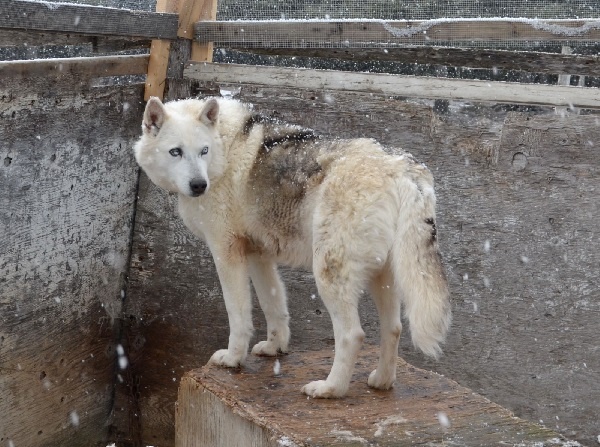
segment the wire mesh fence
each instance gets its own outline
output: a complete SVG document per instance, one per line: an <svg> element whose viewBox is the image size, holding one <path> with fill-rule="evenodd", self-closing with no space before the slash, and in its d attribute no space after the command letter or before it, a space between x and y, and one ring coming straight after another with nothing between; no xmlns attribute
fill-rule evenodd
<svg viewBox="0 0 600 447"><path fill-rule="evenodd" d="M243 29L243 46L294 47L353 47L400 46L409 44L445 46L498 48L537 48L551 42L553 46L572 45L594 45L597 41L594 35L586 38L587 31L600 29L600 23L596 20L600 15L600 2L587 0L552 1L548 0L371 0L360 2L348 0L221 0L218 4L217 20L226 21L283 21L281 31L295 26L292 40L282 37L284 33L266 33L258 28ZM315 36L318 23L335 22L330 31L325 31L323 37ZM233 37L228 29L223 28L220 35L214 35L215 41L231 41ZM378 39L364 39L367 29L382 29ZM316 25L300 28L293 21L311 21ZM427 33L441 24L444 29L443 33ZM422 21L418 24L402 24L401 21ZM345 30L343 39L335 27Z"/></svg>
<svg viewBox="0 0 600 447"><path fill-rule="evenodd" d="M488 18L492 17L513 18L564 19L596 18L600 16L600 2L593 0L417 0L369 0L358 2L353 0L219 0L217 19L224 20L330 19L371 19L394 20L425 20L445 18Z"/></svg>
<svg viewBox="0 0 600 447"><path fill-rule="evenodd" d="M600 1L596 0L364 0L360 2L353 0L217 0L217 20L230 22L265 21L265 26L243 27L243 41L237 40L235 46L283 48L360 48L417 45L488 48L529 49L547 48L558 52L562 46L595 47L600 40ZM66 0L67 3L87 4L127 9L153 11L157 0ZM225 28L211 36L211 41L226 45L234 40L232 28ZM298 26L297 21L312 21L314 26ZM276 32L271 32L275 23L282 24ZM342 28L344 32L342 37L337 30ZM333 22L327 30L327 22Z"/></svg>

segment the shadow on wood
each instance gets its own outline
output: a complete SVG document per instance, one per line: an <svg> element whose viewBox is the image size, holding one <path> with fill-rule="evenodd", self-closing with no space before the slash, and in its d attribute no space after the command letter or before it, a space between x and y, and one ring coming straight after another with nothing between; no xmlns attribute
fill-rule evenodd
<svg viewBox="0 0 600 447"><path fill-rule="evenodd" d="M362 351L347 398L337 400L314 400L300 393L301 386L312 380L326 377L333 357L331 350L295 353L279 358L280 370L276 376L275 359L251 356L243 369L237 370L209 366L186 373L181 381L176 412L176 447L245 445L258 447L291 446L375 445L380 446L423 445L484 446L495 445L572 445L578 445L541 426L517 418L509 411L449 379L435 373L417 368L400 359L396 387L389 391L380 391L369 388L366 383L368 375L376 363L378 349L370 347Z"/></svg>

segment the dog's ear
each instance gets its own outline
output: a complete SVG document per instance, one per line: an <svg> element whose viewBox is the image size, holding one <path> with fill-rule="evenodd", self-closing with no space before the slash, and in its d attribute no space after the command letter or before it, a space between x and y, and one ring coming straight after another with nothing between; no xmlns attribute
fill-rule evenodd
<svg viewBox="0 0 600 447"><path fill-rule="evenodd" d="M156 135L162 126L165 120L166 116L166 111L164 106L160 99L156 97L151 97L146 106L143 118L143 131L146 133L151 133L152 135Z"/></svg>
<svg viewBox="0 0 600 447"><path fill-rule="evenodd" d="M199 118L201 122L208 126L212 126L215 125L218 117L219 109L219 105L216 99L210 98L205 104L200 114Z"/></svg>

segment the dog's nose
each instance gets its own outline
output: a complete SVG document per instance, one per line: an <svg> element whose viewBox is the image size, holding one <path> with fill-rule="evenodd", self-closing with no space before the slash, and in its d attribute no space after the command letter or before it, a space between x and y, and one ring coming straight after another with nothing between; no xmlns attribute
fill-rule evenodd
<svg viewBox="0 0 600 447"><path fill-rule="evenodd" d="M189 184L192 195L196 197L199 196L204 193L207 187L207 183L206 180L202 179L192 179Z"/></svg>

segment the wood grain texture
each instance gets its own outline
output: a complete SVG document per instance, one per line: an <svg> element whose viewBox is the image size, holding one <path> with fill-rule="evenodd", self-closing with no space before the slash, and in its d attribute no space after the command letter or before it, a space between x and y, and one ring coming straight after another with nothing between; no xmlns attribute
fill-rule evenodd
<svg viewBox="0 0 600 447"><path fill-rule="evenodd" d="M135 232L140 235L139 239L134 236L133 245L141 250L136 258L131 257L131 267L135 272L130 277L128 288L128 299L123 311L124 329L122 343L130 354L131 368L127 369L123 382L117 385L115 395L115 419L111 430L112 438L121 444L139 446L151 444L168 445L173 442L173 410L176 382L187 365L195 363L196 357L195 349L186 349L190 356L171 348L187 337L185 333L179 333L177 320L186 315L198 315L188 307L188 302L175 303L170 311L170 286L162 292L153 281L155 271L145 271L145 266L152 265L155 259L153 233L160 238L167 236L162 225L170 223L147 215L153 211L167 210L174 205L173 199L152 189L146 178L142 176L139 186L139 195L150 199L141 206L141 215L136 213ZM190 90L180 85L184 68L190 57L192 40L180 38L171 43L166 71L165 100L190 96ZM195 239L180 225L176 238L191 242ZM204 333L215 320L208 318L200 329ZM164 1L156 7L175 8L173 2ZM192 290L189 283L182 283L187 295ZM162 358L171 352L177 353L175 358ZM173 264L164 259L165 267ZM152 305L147 302L145 297L151 297ZM153 365L151 373L145 365ZM157 256L161 257L167 253L159 252ZM184 327L195 327L195 322ZM178 273L164 271L166 275ZM154 296L155 291L161 295ZM185 306L179 309L178 304Z"/></svg>
<svg viewBox="0 0 600 447"><path fill-rule="evenodd" d="M141 111L141 85L78 90L69 82L50 77L37 81L13 79L0 85L0 250L0 433L1 445L64 447L87 447L106 441L111 416L116 364L115 346L119 335L122 294L127 268L136 183L136 168L129 150Z"/></svg>
<svg viewBox="0 0 600 447"><path fill-rule="evenodd" d="M193 23L198 21L215 20L217 12L217 0L187 0L187 3L193 2L192 10L190 14L180 14L180 37L185 37L193 40L191 51L190 60L199 62L212 61L213 51L213 42L199 42L194 39L194 30Z"/></svg>
<svg viewBox="0 0 600 447"><path fill-rule="evenodd" d="M184 71L185 76L198 81L231 84L239 83L264 85L283 88L314 88L329 91L342 90L418 98L482 101L498 103L539 105L560 105L572 107L600 108L600 90L596 88L513 83L475 80L408 76L373 73L345 72L330 70L303 69L266 66L252 66L236 64L192 63Z"/></svg>
<svg viewBox="0 0 600 447"><path fill-rule="evenodd" d="M162 99L164 94L168 64L171 42L166 40L153 40L151 43L147 76L145 86L144 100L147 101L153 96Z"/></svg>
<svg viewBox="0 0 600 447"><path fill-rule="evenodd" d="M24 0L0 0L0 9L4 12L0 16L0 28L69 32L70 33L152 38L163 39L175 39L177 35L178 20L176 15L126 10L111 8L48 2L39 2Z"/></svg>
<svg viewBox="0 0 600 447"><path fill-rule="evenodd" d="M317 377L324 377L328 372L333 356L331 349L313 352L292 353L279 359L280 373L273 372L274 360L266 358L251 358L243 370L226 370L209 366L186 373L180 384L176 414L176 447L223 447L234 446L275 447L284 445L297 447L320 446L395 446L416 445L439 446L471 446L518 445L523 447L572 445L554 432L541 426L517 418L509 411L449 379L432 372L416 368L400 359L398 363L398 378L396 386L390 392L370 389L366 383L369 374L377 363L377 351L373 346L365 348L359 358L349 393L344 400L322 400L308 399L300 392L301 386Z"/></svg>
<svg viewBox="0 0 600 447"><path fill-rule="evenodd" d="M454 321L443 358L438 362L428 361L411 349L405 332L400 355L417 366L435 370L480 393L529 420L539 421L588 445L596 442L597 428L598 375L597 336L599 241L594 222L600 214L598 148L600 124L596 116L554 115L552 109L421 100L335 91L285 89L222 83L223 90L241 88L238 98L255 104L257 111L314 128L321 133L343 137L375 137L387 145L401 146L426 163L436 178L440 243L451 286ZM158 190L142 176L131 276L132 289L126 311L133 325L129 336L134 354L132 370L139 375L135 387L142 413L149 416L140 422L147 444L173 445L173 413L178 373L203 365L214 350L224 347L228 337L227 318L209 251L186 230L176 214L173 198ZM330 320L316 292L312 276L306 272L284 270L284 280L289 292L293 351L331 347L334 341ZM364 298L359 306L368 342L377 342L378 322L372 301ZM214 84L203 86L186 83L190 95L215 94ZM264 337L265 325L262 315L255 310L256 341Z"/></svg>
<svg viewBox="0 0 600 447"><path fill-rule="evenodd" d="M173 43L167 40L153 40L151 44L149 65L144 98L146 102L153 96L163 99L168 76L174 77L174 63L180 52L182 45L181 41L187 40L191 41L191 35L187 30L189 14L200 14L200 0L187 0L183 1L173 0L158 0L156 6L156 11L162 12L176 13L179 18L180 25L177 34L181 34L185 37L178 37ZM185 60L180 63L186 63L189 59L189 52L187 52ZM177 71L183 70L177 62ZM196 47L201 44L195 43Z"/></svg>
<svg viewBox="0 0 600 447"><path fill-rule="evenodd" d="M83 79L97 78L111 76L121 76L146 74L148 65L148 55L128 55L126 56L107 56L55 59L47 59L31 61L0 61L0 77L15 80L22 78L26 79L30 78L51 76L56 77L73 77Z"/></svg>
<svg viewBox="0 0 600 447"><path fill-rule="evenodd" d="M313 57L361 62L379 62L384 61L411 64L423 64L503 70L515 70L533 73L556 74L560 73L595 76L600 72L600 57L595 55L572 55L527 51L511 51L457 48L449 48L425 46L417 47L374 49L362 48L277 48L273 49L263 48L244 49L229 46L240 51L244 50L257 54L276 56Z"/></svg>
<svg viewBox="0 0 600 447"><path fill-rule="evenodd" d="M198 22L195 26L195 35L199 42L217 42L221 44L235 43L250 47L325 47L374 46L385 44L435 45L437 43L466 43L472 46L475 42L491 44L498 42L558 42L597 41L600 37L600 21L591 19L587 20L469 19L437 19L428 21L386 21L382 20L360 21L329 20L231 21Z"/></svg>
<svg viewBox="0 0 600 447"><path fill-rule="evenodd" d="M24 48L42 49L51 47L54 48L64 46L88 46L90 53L101 54L135 50L149 47L149 38L136 38L101 36L94 36L75 34L66 34L61 32L51 31L44 31L5 29L0 29L0 47L5 49L13 47Z"/></svg>

